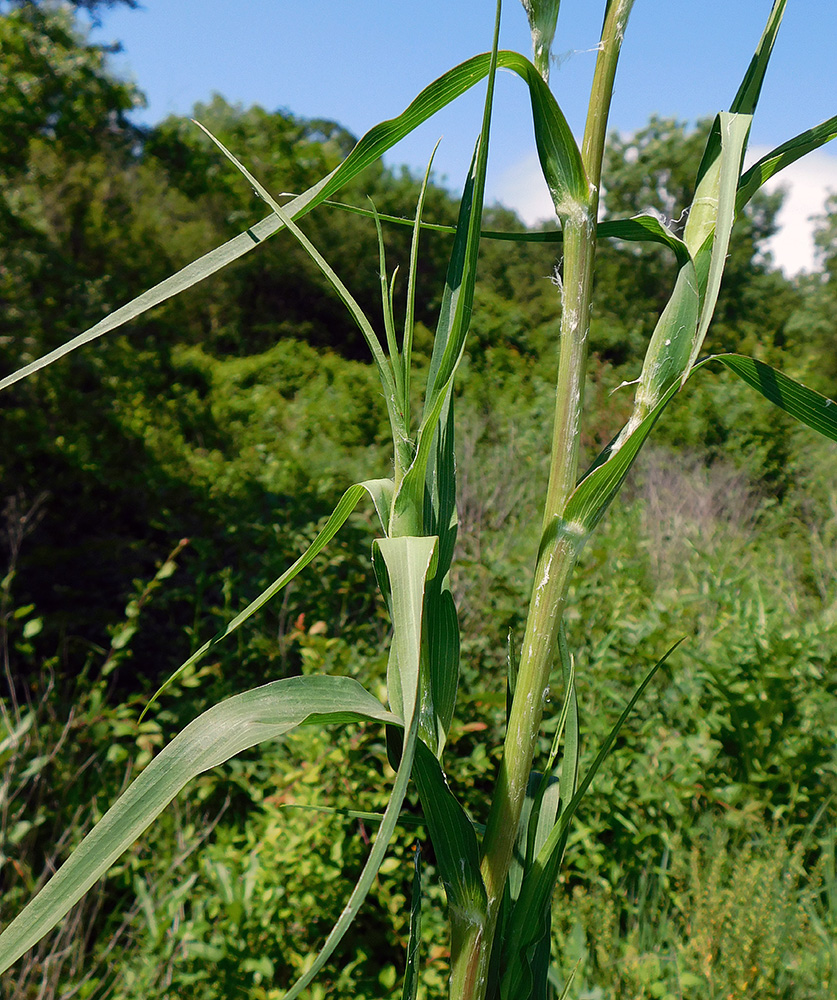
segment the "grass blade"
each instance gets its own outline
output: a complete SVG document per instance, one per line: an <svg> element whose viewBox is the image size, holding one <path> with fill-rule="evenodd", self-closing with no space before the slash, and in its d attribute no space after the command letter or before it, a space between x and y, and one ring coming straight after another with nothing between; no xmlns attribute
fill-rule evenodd
<svg viewBox="0 0 837 1000"><path fill-rule="evenodd" d="M681 265L688 259L689 255L684 243L654 216L641 214L632 218L600 221L597 225L597 238L610 238L633 242L651 242L670 247ZM481 229L479 238L501 241L544 243L563 243L563 233L560 229L515 231L502 231ZM358 206L327 199L324 204L351 213L374 219L376 213ZM380 222L405 226L415 227L415 218L400 217L377 212ZM457 227L421 220L419 229L455 235Z"/></svg>
<svg viewBox="0 0 837 1000"><path fill-rule="evenodd" d="M701 281L702 296L699 326L684 370L681 376L681 385L685 382L689 371L697 358L712 319L726 262L730 238L736 215L736 197L742 162L753 117L746 115L720 113L718 122L721 139L721 151L718 161L718 175L717 206L713 228L714 234L710 249L704 245L697 252L696 257L709 254L708 273L705 287ZM700 277L703 262L696 259L696 266ZM684 233L684 240L688 246L688 236Z"/></svg>
<svg viewBox="0 0 837 1000"><path fill-rule="evenodd" d="M676 386L684 373L688 371L688 364L697 335L700 318L700 293L698 277L691 257L679 270L673 291L655 327L644 360L635 397L634 408L628 421L614 445L614 451L620 450L643 423L649 413L653 411L672 386Z"/></svg>
<svg viewBox="0 0 837 1000"><path fill-rule="evenodd" d="M741 176L736 199L736 209L739 213L764 183L777 173L808 153L818 148L837 137L837 115L813 128L805 131L777 147L760 159Z"/></svg>
<svg viewBox="0 0 837 1000"><path fill-rule="evenodd" d="M185 785L197 775L266 740L278 738L298 726L369 720L391 724L399 721L353 678L314 676L281 679L223 701L194 720L160 752L114 804L42 890L0 935L0 972L5 970L52 928L156 818Z"/></svg>
<svg viewBox="0 0 837 1000"><path fill-rule="evenodd" d="M765 28L740 86L729 109L731 113L751 115L755 112L769 61L786 6L786 0L774 0Z"/></svg>
<svg viewBox="0 0 837 1000"><path fill-rule="evenodd" d="M421 232L424 227L422 217L434 159L439 143L437 142L427 166L421 187L415 215L412 225L413 230L411 244L406 307L402 345L402 364L403 368L405 424L409 430L411 425L410 396L412 353L414 334L416 285L418 273L418 255Z"/></svg>
<svg viewBox="0 0 837 1000"><path fill-rule="evenodd" d="M534 65L527 60L514 67L529 87L536 144L542 171L550 192L557 215L563 221L569 217L585 211L590 197L589 186L580 151L567 122L553 94Z"/></svg>
<svg viewBox="0 0 837 1000"><path fill-rule="evenodd" d="M421 942L421 914L422 902L421 879L421 855L420 848L416 844L415 855L414 874L411 895L410 926L404 979L402 991L402 1000L416 1000L419 980L419 953Z"/></svg>
<svg viewBox="0 0 837 1000"><path fill-rule="evenodd" d="M781 371L753 358L741 355L729 354L713 356L706 361L718 361L777 406L829 439L837 442L837 403L785 375Z"/></svg>
<svg viewBox="0 0 837 1000"><path fill-rule="evenodd" d="M285 586L313 561L340 529L365 493L371 497L384 529L388 527L389 508L393 490L392 480L371 480L352 486L347 490L315 539L304 553L282 574L240 612L222 629L182 663L154 694L144 709L140 719L146 714L151 706L176 678L186 669L200 660L218 643L234 632L248 619L265 605Z"/></svg>
<svg viewBox="0 0 837 1000"><path fill-rule="evenodd" d="M405 730L404 744L391 796L368 859L344 909L312 965L287 993L284 1000L294 1000L310 983L322 968L352 923L378 873L398 821L412 770L417 739L417 700L424 590L427 577L432 574L437 539L425 537L380 538L376 544L386 564L391 590L389 603L393 621L393 647L400 672L405 710L402 723Z"/></svg>
<svg viewBox="0 0 837 1000"><path fill-rule="evenodd" d="M414 774L423 812L435 853L439 875L443 882L454 924L458 921L465 923L481 922L485 919L486 895L479 864L479 850L475 827L450 789L440 763L435 755L423 742L418 742L414 766Z"/></svg>
<svg viewBox="0 0 837 1000"><path fill-rule="evenodd" d="M403 369L395 331L394 294L397 267L390 278L387 271L385 246L380 218L375 211L374 216L379 252L379 276L381 300L388 354L395 381L399 411L404 414L404 382Z"/></svg>
<svg viewBox="0 0 837 1000"><path fill-rule="evenodd" d="M680 387L674 383L618 450L605 450L578 484L567 504L561 523L551 527L552 532L564 531L578 538L580 545L599 521L615 496L653 426ZM755 359L735 354L709 356L690 368L689 377L711 362L720 362L772 402L808 426L832 440L837 440L837 402L791 379L778 370Z"/></svg>
<svg viewBox="0 0 837 1000"><path fill-rule="evenodd" d="M730 236L736 213L736 194L741 162L751 122L750 116L721 113L716 120L720 149L710 172L706 174L698 186L684 237L684 243L689 257L679 270L674 290L657 323L644 360L631 417L613 446L614 451L620 449L675 383L684 384L698 355L712 319L725 266Z"/></svg>
<svg viewBox="0 0 837 1000"><path fill-rule="evenodd" d="M786 0L775 0L755 52L737 92L729 108L729 113L753 115L757 105L769 61L786 6ZM699 185L705 174L712 167L721 151L720 132L713 127L698 170L697 179Z"/></svg>
<svg viewBox="0 0 837 1000"><path fill-rule="evenodd" d="M334 194L399 141L443 107L468 90L488 74L492 61L492 53L486 53L473 57L447 72L423 90L400 116L376 125L362 137L346 159L326 177L284 206L284 213L295 221ZM82 346L116 329L177 294L195 285L253 249L282 228L283 222L274 212L226 243L214 249L116 310L68 342L0 380L0 391L56 361ZM529 82L528 60L514 52L499 52L498 63L515 71Z"/></svg>
<svg viewBox="0 0 837 1000"><path fill-rule="evenodd" d="M597 224L597 238L613 238L631 242L651 242L666 246L673 251L680 267L686 264L690 258L689 252L684 242L653 216L642 214L629 219L619 220L608 220Z"/></svg>
<svg viewBox="0 0 837 1000"><path fill-rule="evenodd" d="M487 166L490 129L495 79L498 62L499 5L493 47L491 51L481 130L461 200L454 243L446 276L446 281L428 374L422 417L417 437L415 456L409 469L399 484L393 508L393 522L403 526L406 533L416 532L423 521L424 499L429 460L443 411L449 398L455 373L462 356L469 327L473 301Z"/></svg>
<svg viewBox="0 0 837 1000"><path fill-rule="evenodd" d="M384 814L369 812L341 807L332 807L302 803L281 803L279 808L314 812L331 815L341 816L347 819L379 824L383 821ZM400 824L407 827L419 827L423 825L422 818L403 812L399 819Z"/></svg>
<svg viewBox="0 0 837 1000"><path fill-rule="evenodd" d="M453 398L449 394L440 418L426 474L424 524L427 532L439 538L437 575L428 584L427 602L428 612L425 636L427 655L427 673L429 701L434 717L435 743L427 741L437 756L441 756L454 711L459 677L460 640L457 612L451 589L449 573L453 557L458 527L456 500L456 472L454 450L455 423Z"/></svg>
<svg viewBox="0 0 837 1000"><path fill-rule="evenodd" d="M569 656L562 627L560 645L565 690L562 706L547 765L542 775L532 772L520 822L513 861L509 870L507 899L503 901L508 911L501 924L502 951L514 924L514 908L519 898L524 879L546 842L558 818L560 810L570 803L576 790L578 765L578 711L574 680L574 669ZM541 996L545 992L550 956L550 920L547 916L541 929L542 937L533 950L531 996ZM555 762L562 737L566 733L559 777L555 773ZM560 847L562 856L566 835Z"/></svg>
<svg viewBox="0 0 837 1000"><path fill-rule="evenodd" d="M377 335L368 319L354 297L325 259L278 202L253 174L200 122L194 122L247 180L256 192L271 208L287 230L293 235L330 283L346 307L365 339L375 362L384 392L384 397L390 419L395 447L408 436L403 425L403 407L400 401L400 392L392 365L385 355ZM394 343L394 332L388 312L388 299L387 280L385 271L382 277L384 284L384 311L388 344L395 352L393 356L397 364L397 347ZM380 222L377 222L381 249L381 266L385 268Z"/></svg>

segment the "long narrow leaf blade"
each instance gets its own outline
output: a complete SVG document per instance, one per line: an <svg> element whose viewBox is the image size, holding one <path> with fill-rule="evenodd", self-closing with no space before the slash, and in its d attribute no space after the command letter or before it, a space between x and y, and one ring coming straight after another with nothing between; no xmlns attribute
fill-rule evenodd
<svg viewBox="0 0 837 1000"><path fill-rule="evenodd" d="M311 966L286 994L284 1000L294 1000L310 984L339 944L357 914L379 870L398 821L413 766L417 735L417 717L415 710L418 682L424 590L427 577L431 573L436 544L436 538L418 537L404 537L395 539L379 539L376 543L386 563L391 586L390 605L394 627L393 644L404 686L402 692L407 709L403 723L405 731L404 745L392 793L372 849L362 872L341 915Z"/></svg>
<svg viewBox="0 0 837 1000"><path fill-rule="evenodd" d="M444 884L450 910L456 914L456 920L479 925L485 920L487 897L480 871L479 850L475 828L449 787L438 759L424 743L419 741L414 764L414 774L425 819L433 846L440 878Z"/></svg>
<svg viewBox="0 0 837 1000"><path fill-rule="evenodd" d="M707 361L718 361L777 406L829 439L837 442L837 403L785 375L781 371L753 358L741 355L729 354L710 357Z"/></svg>
<svg viewBox="0 0 837 1000"><path fill-rule="evenodd" d="M292 218L264 186L238 159L233 153L200 122L194 122L246 179L258 194L271 208L284 227L290 231L326 278L340 297L365 339L378 369L389 410L391 407L396 387L393 373L372 326L359 304L322 255L300 229Z"/></svg>
<svg viewBox="0 0 837 1000"><path fill-rule="evenodd" d="M614 450L621 449L672 387L677 385L684 371L688 371L688 362L697 336L701 304L699 282L693 261L690 256L678 272L673 291L656 325L644 359L636 394L633 412L614 446Z"/></svg>
<svg viewBox="0 0 837 1000"><path fill-rule="evenodd" d="M391 588L391 611L394 629L393 648L398 666L404 700L403 716L408 721L415 713L419 676L422 621L425 589L437 548L437 538L432 537L405 537L378 539L375 543L385 561Z"/></svg>
<svg viewBox="0 0 837 1000"><path fill-rule="evenodd" d="M686 366L681 377L681 384L685 382L689 371L697 358L712 319L717 302L726 261L730 238L736 215L736 196L741 167L752 120L750 115L721 113L719 117L719 129L721 137L721 150L719 161L718 199L711 250L701 248L697 255L710 253L706 283L702 290L701 308L699 325ZM699 274L701 261L696 260Z"/></svg>
<svg viewBox="0 0 837 1000"><path fill-rule="evenodd" d="M428 476L428 465L444 408L448 406L454 375L462 357L470 322L476 278L494 91L498 57L499 20L500 8L498 4L493 46L490 56L487 85L480 132L460 205L456 234L446 275L446 280L425 391L424 404L413 461L399 485L393 509L393 521L407 533L427 532L424 520L424 500Z"/></svg>
<svg viewBox="0 0 837 1000"><path fill-rule="evenodd" d="M740 180L736 201L736 209L739 213L762 185L774 175L808 153L817 149L837 137L837 115L816 126L801 133L777 147L761 158L743 174Z"/></svg>
<svg viewBox="0 0 837 1000"><path fill-rule="evenodd" d="M199 716L165 747L126 790L28 906L0 933L0 972L4 971L49 931L155 819L189 781L197 775L262 742L278 738L298 726L371 720L391 724L400 722L353 678L308 676L282 679L228 699Z"/></svg>
<svg viewBox="0 0 837 1000"><path fill-rule="evenodd" d="M446 73L423 90L401 115L377 125L364 135L344 161L322 180L284 206L286 214L293 219L298 219L331 196L394 145L435 113L476 84L488 73L492 54L486 53L471 58ZM0 380L0 391L56 361L82 346L118 328L179 293L203 280L245 254L282 228L282 222L274 212L236 237L206 254L126 304L63 345ZM499 52L498 65L506 66L527 79L527 59L514 52Z"/></svg>
<svg viewBox="0 0 837 1000"><path fill-rule="evenodd" d="M760 40L740 86L729 109L731 113L753 115L756 109L768 65L785 10L787 0L775 0Z"/></svg>
<svg viewBox="0 0 837 1000"><path fill-rule="evenodd" d="M655 423L680 387L674 384L618 450L599 458L579 483L568 501L559 530L568 530L585 538L601 518L620 487ZM689 378L712 361L723 364L769 400L808 426L832 440L837 440L837 403L794 380L768 365L753 358L735 354L709 356L690 369Z"/></svg>
<svg viewBox="0 0 837 1000"><path fill-rule="evenodd" d="M775 0L757 47L737 92L729 108L729 113L753 115L757 105L767 68L786 6L786 0ZM698 185L721 151L720 135L717 129L713 128L706 146L697 175Z"/></svg>
<svg viewBox="0 0 837 1000"><path fill-rule="evenodd" d="M654 242L671 248L681 265L688 257L688 251L681 240L652 215L641 214L627 219L616 219L600 221L597 226L596 238L611 238L634 242ZM481 229L480 238L498 241L546 243L563 242L563 233L560 229L515 231L504 231ZM373 220L376 215L382 222L415 228L415 218L400 217L382 213L374 213L370 210L338 201L328 200L323 203ZM458 229L454 226L434 223L421 220L419 229L454 235Z"/></svg>
<svg viewBox="0 0 837 1000"><path fill-rule="evenodd" d="M216 645L235 631L267 603L284 587L312 562L338 532L365 493L371 497L384 529L388 527L389 509L393 491L392 480L371 480L352 486L346 491L324 526L306 551L282 574L240 612L222 629L184 661L154 694L143 711L143 717L150 707L177 677L186 669L201 659Z"/></svg>
<svg viewBox="0 0 837 1000"><path fill-rule="evenodd" d="M419 955L421 942L422 924L421 918L422 906L421 863L420 849L417 844L415 851L414 872L411 895L410 925L405 972L402 990L402 1000L416 1000L419 980Z"/></svg>
<svg viewBox="0 0 837 1000"><path fill-rule="evenodd" d="M533 64L526 60L513 67L523 78L529 87L536 144L542 171L551 195L557 215L562 221L586 209L590 195L589 186L580 151L570 128L553 94Z"/></svg>

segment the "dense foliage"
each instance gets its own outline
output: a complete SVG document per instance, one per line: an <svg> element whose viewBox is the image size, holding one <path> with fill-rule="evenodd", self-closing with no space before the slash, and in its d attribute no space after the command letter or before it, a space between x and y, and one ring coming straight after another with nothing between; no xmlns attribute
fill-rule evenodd
<svg viewBox="0 0 837 1000"><path fill-rule="evenodd" d="M375 380L356 330L299 246L279 237L208 284L7 391L0 432L5 551L0 588L0 648L4 677L0 723L0 896L4 922L171 733L217 697L262 680L324 670L383 683L386 623L367 568L372 516L356 514L349 531L239 639L181 678L141 724L142 704L170 671L294 559L349 482L387 473L391 458ZM573 830L557 946L567 973L577 958L587 996L826 997L837 979L835 845L837 778L837 590L835 482L823 449L719 375L671 414L631 485L632 499L585 554L569 622L579 659L585 746L592 755L643 671L676 637L691 637L634 715ZM360 730L337 749L321 735L298 737L281 754L270 744L204 776L119 864L111 877L37 953L2 981L8 997L270 997L337 918L369 837L369 821L340 812L359 797L374 811L383 801L375 734ZM3 374L54 346L264 213L249 188L190 123L175 117L142 131L128 117L142 95L111 75L105 53L88 43L70 11L37 4L10 4L0 14L0 362ZM485 240L462 400L460 548L456 585L464 630L463 713L449 736L460 793L481 820L503 712L506 632L519 629L529 585L554 380L553 248ZM837 258L837 201L819 226L820 273L790 280L775 269L763 245L775 229L780 197L757 198L736 235L709 347L747 351L770 361L779 347L791 372L833 396ZM602 247L598 266L588 407L597 416L590 454L617 431L629 405L614 388L635 377L673 266L666 254ZM276 191L302 191L343 159L355 140L335 122L230 105L217 95L194 112ZM653 118L644 131L611 140L605 210L615 216L651 208L677 220L708 128ZM403 836L345 953L340 977L310 996L389 997L403 969L388 928L406 938L412 843L424 833L405 819ZM325 206L305 220L306 230L370 314L379 297L375 225L362 216ZM344 199L397 216L412 214L420 183L379 163L351 185ZM450 237L435 232L423 244L419 322L429 324L438 307ZM434 183L424 215L436 222L455 222L457 200ZM407 262L410 231L391 225L385 232L390 260ZM441 989L445 955L441 926L424 928ZM489 228L522 229L514 214L496 206L485 214ZM532 473L523 481L507 476L511 461ZM599 582L606 551L609 577L605 604Z"/></svg>

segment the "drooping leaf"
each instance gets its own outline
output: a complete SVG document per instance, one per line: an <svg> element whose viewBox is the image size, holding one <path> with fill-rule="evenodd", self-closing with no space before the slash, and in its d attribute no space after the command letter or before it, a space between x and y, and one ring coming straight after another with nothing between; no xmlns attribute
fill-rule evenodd
<svg viewBox="0 0 837 1000"><path fill-rule="evenodd" d="M320 253L279 203L261 183L204 125L194 122L242 174L258 194L272 209L285 228L294 236L332 286L351 315L369 347L381 381L395 446L406 439L408 435L403 423L403 385L396 375L392 361L386 357L377 335L356 299ZM384 313L388 345L393 359L397 362L397 351L389 299L383 252L383 241L380 231L380 224L377 220L381 251L381 263L384 270Z"/></svg>
<svg viewBox="0 0 837 1000"><path fill-rule="evenodd" d="M618 449L605 449L576 487L566 506L561 524L554 529L571 533L583 542L601 518L614 497L657 420L680 387L676 382L668 390L656 406L633 431ZM837 403L803 385L764 363L741 354L712 355L690 368L689 377L712 362L720 362L776 405L831 440L837 440Z"/></svg>
<svg viewBox="0 0 837 1000"><path fill-rule="evenodd" d="M300 725L321 725L369 720L392 724L400 721L383 707L377 700L352 678L306 676L278 680L223 701L194 720L159 753L126 790L27 907L0 933L0 973L6 969L50 930L154 820L193 777L220 764L241 751L283 735Z"/></svg>
<svg viewBox="0 0 837 1000"><path fill-rule="evenodd" d="M553 94L533 64L521 57L517 65L502 63L519 73L529 86L536 145L543 174L550 192L557 216L563 221L586 211L590 196L589 185L580 152L567 122Z"/></svg>
<svg viewBox="0 0 837 1000"><path fill-rule="evenodd" d="M754 358L735 354L710 356L704 363L718 361L775 405L829 439L837 442L837 403L785 375L780 371Z"/></svg>
<svg viewBox="0 0 837 1000"><path fill-rule="evenodd" d="M689 252L684 242L653 216L644 213L629 219L615 220L607 220L597 225L597 239L612 238L632 242L651 242L666 246L674 252L678 265L682 268L689 260Z"/></svg>
<svg viewBox="0 0 837 1000"><path fill-rule="evenodd" d="M488 74L492 60L492 53L485 53L471 58L444 74L421 92L402 114L375 126L361 138L345 160L327 176L284 206L285 215L296 220L330 197L398 142L435 113L476 84ZM226 243L212 250L116 310L63 345L0 380L0 391L67 355L74 350L118 328L175 295L195 285L253 249L282 228L283 222L274 212ZM558 183L574 184L577 180L577 164L570 143L572 136L567 128L564 162L555 161L550 168ZM518 53L501 51L497 58L498 64L514 70L531 86L533 81L543 82L530 62ZM540 90L537 100L544 105L546 118L554 122L556 116L549 98Z"/></svg>
<svg viewBox="0 0 837 1000"><path fill-rule="evenodd" d="M642 214L626 219L611 219L598 222L596 235L598 239L605 238L617 239L629 242L652 242L669 247L674 253L680 265L688 259L688 251L682 241L653 215ZM481 229L479 238L500 241L543 243L563 243L563 233L560 229L515 231L504 231ZM415 226L415 219L379 213L346 203L328 200L324 204L355 214L374 219L376 214L382 222L411 227ZM458 227L424 221L420 225L420 229L454 235Z"/></svg>
<svg viewBox="0 0 837 1000"><path fill-rule="evenodd" d="M483 923L486 915L486 890L480 873L479 850L475 827L450 789L440 763L435 755L423 742L418 742L414 765L414 775L425 819L434 849L439 875L445 887L449 906L456 916L454 922Z"/></svg>

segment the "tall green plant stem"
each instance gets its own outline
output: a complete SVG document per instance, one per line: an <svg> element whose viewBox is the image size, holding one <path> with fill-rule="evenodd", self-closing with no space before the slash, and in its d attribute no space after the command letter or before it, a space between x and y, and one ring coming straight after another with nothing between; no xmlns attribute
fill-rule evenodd
<svg viewBox="0 0 837 1000"><path fill-rule="evenodd" d="M600 178L608 115L619 52L633 0L610 0L605 17L582 147L582 156L589 184L588 201L563 216L564 248L560 349L550 474L544 516L542 538L504 748L482 848L482 872L488 899L486 924L475 945L479 953L466 963L454 959L450 993L453 1000L482 1000L485 994L492 944L538 737L549 679L556 660L558 636L571 575L585 535L563 519L563 510L577 479L580 420L583 400Z"/></svg>

